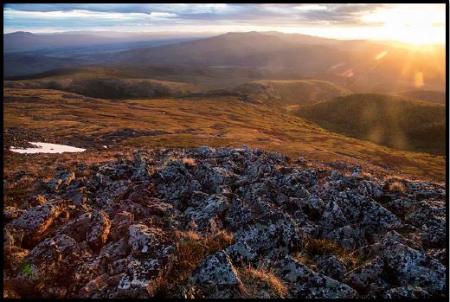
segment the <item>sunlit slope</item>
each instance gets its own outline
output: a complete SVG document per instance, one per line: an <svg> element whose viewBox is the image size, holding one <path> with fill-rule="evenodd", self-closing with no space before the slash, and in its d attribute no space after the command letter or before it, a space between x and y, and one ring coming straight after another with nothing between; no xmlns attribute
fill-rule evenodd
<svg viewBox="0 0 450 302"><path fill-rule="evenodd" d="M348 137L328 131L295 115L286 113L275 106L245 102L238 97L204 97L177 99L142 99L114 101L84 97L80 95L53 90L5 89L4 106L5 128L16 127L30 129L44 135L52 135L57 142L82 147L103 149L104 142L97 142L102 138L108 138L110 134L123 129L132 129L137 132L149 132L133 137L124 136L122 141L116 143L109 138L106 144L112 147L138 146L157 147L189 147L202 145L221 146L239 146L245 145L283 152L293 156L303 155L309 158L328 161L341 160L373 167L385 167L399 173L442 180L445 174L445 161L443 157L429 154L400 151L377 145L373 143ZM93 144L86 146L86 142Z"/></svg>
<svg viewBox="0 0 450 302"><path fill-rule="evenodd" d="M318 103L310 106L305 106L298 111L298 115L314 122L331 131L374 142L378 144L400 149L441 154L445 154L445 106L436 104L392 96L375 94L354 94L343 97L339 97L331 101Z"/></svg>
<svg viewBox="0 0 450 302"><path fill-rule="evenodd" d="M421 100L429 102L441 104L445 104L446 102L446 97L445 92L438 91L424 90L410 90L412 91L407 91L399 93L399 95L419 100Z"/></svg>
<svg viewBox="0 0 450 302"><path fill-rule="evenodd" d="M17 81L5 81L5 87L14 88L39 89L54 89L77 93L85 96L102 98L119 99L128 98L151 97L181 96L198 91L195 85L179 82L137 78L128 78L121 74L115 74L114 70L92 69L86 69L67 74L63 73L60 76L58 73L37 79Z"/></svg>
<svg viewBox="0 0 450 302"><path fill-rule="evenodd" d="M310 104L322 101L330 100L336 97L351 94L351 91L327 81L317 80L260 80L243 84L235 88L235 91L242 95L246 96L247 100L254 102L263 102L285 106L289 106L286 108L292 108L296 105Z"/></svg>

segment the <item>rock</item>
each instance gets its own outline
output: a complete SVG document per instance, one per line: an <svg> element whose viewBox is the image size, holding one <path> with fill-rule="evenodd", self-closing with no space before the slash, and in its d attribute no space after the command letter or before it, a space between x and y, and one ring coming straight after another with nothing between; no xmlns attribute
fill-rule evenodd
<svg viewBox="0 0 450 302"><path fill-rule="evenodd" d="M325 232L328 232L333 230L334 229L339 228L345 226L347 220L345 216L337 203L333 201L330 201L325 207L319 222L323 228Z"/></svg>
<svg viewBox="0 0 450 302"><path fill-rule="evenodd" d="M103 246L106 242L110 231L111 223L109 219L107 214L103 211L99 211L94 213L91 225L86 235L86 239L88 243L93 249L97 249Z"/></svg>
<svg viewBox="0 0 450 302"><path fill-rule="evenodd" d="M384 266L384 260L380 257L375 257L375 258L366 262L366 263L350 272L348 274L344 281L347 285L348 284L359 291L364 292L368 292L369 287L372 283L376 282L383 272Z"/></svg>
<svg viewBox="0 0 450 302"><path fill-rule="evenodd" d="M85 187L81 187L83 188L79 188L68 190L64 196L65 198L66 199L70 201L74 204L76 205L80 205L87 202L86 189Z"/></svg>
<svg viewBox="0 0 450 302"><path fill-rule="evenodd" d="M121 211L115 215L111 223L110 235L112 240L116 241L127 236L128 236L128 232L130 225L132 225L134 221L134 215L131 213L125 211Z"/></svg>
<svg viewBox="0 0 450 302"><path fill-rule="evenodd" d="M238 242L226 248L225 251L235 263L250 263L255 260L256 260L257 256L257 253L250 248L245 242L241 241Z"/></svg>
<svg viewBox="0 0 450 302"><path fill-rule="evenodd" d="M295 225L295 223L289 218L277 215L267 216L261 220L265 222L246 226L235 234L236 241L240 241L244 242L257 253L266 252L276 247L284 247L288 251L296 247L301 247L301 234Z"/></svg>
<svg viewBox="0 0 450 302"><path fill-rule="evenodd" d="M405 287L399 287L393 288L387 291L383 294L383 298L386 299L423 299L428 298L428 299L432 297L428 292L423 289L419 287L413 287L407 286Z"/></svg>
<svg viewBox="0 0 450 302"><path fill-rule="evenodd" d="M360 229L357 225L346 225L346 226L336 229L324 235L325 238L334 241L339 244L343 248L348 250L352 250L366 244L365 236L364 231Z"/></svg>
<svg viewBox="0 0 450 302"><path fill-rule="evenodd" d="M315 272L288 256L287 256L279 262L277 266L279 275L288 285L290 296L294 298L304 298L308 299L317 298L327 299L332 298L355 298L358 296L356 291L347 285L339 282L331 278Z"/></svg>
<svg viewBox="0 0 450 302"><path fill-rule="evenodd" d="M62 211L63 207L61 203L59 204L46 204L42 206L38 206L31 209L27 211L22 215L16 219L11 222L11 226L24 230L26 237L32 239L36 239L46 231L52 224Z"/></svg>
<svg viewBox="0 0 450 302"><path fill-rule="evenodd" d="M76 173L63 170L61 171L60 171L56 174L55 178L51 179L47 184L48 187L51 191L56 192L62 188L70 185L70 184L75 178L75 174Z"/></svg>
<svg viewBox="0 0 450 302"><path fill-rule="evenodd" d="M229 203L227 198L221 195L212 195L206 199L198 206L194 208L192 207L187 208L184 213L189 221L194 222L195 230L202 231L213 231L217 228L222 228L222 225L213 224L214 226L211 225L211 220L217 218L217 216L222 214L229 207Z"/></svg>
<svg viewBox="0 0 450 302"><path fill-rule="evenodd" d="M143 298L160 297L189 298L238 298L250 293L256 297L273 297L270 292L278 281L288 288L288 298L446 298L447 242L445 188L442 184L398 178L404 184L404 191L384 191L387 177L380 172L362 173L362 167L347 163L329 164L317 161L291 160L281 154L248 148L215 148L203 147L192 149L167 149L137 150L132 157L128 149L122 153L107 153L116 159L86 164L69 163L76 166L77 178L65 167L59 168L47 188L36 186L19 207L4 207L4 259L5 294L12 297L59 298ZM243 271L249 267L261 272L266 270L275 276L265 280L260 275L251 285ZM195 243L182 252L177 242L181 234L187 234ZM195 270L182 271L180 259L194 256ZM34 176L26 171L27 178Z"/></svg>
<svg viewBox="0 0 450 302"><path fill-rule="evenodd" d="M109 275L105 274L101 274L103 275L98 276L94 279L90 281L85 285L83 286L79 292L79 296L83 298L95 298L95 295L106 287L108 286L107 280Z"/></svg>
<svg viewBox="0 0 450 302"><path fill-rule="evenodd" d="M156 174L155 179L157 191L166 199L174 203L176 207L183 208L183 204L182 201L188 199L194 191L197 191L201 189L201 185L186 168L181 162L171 161L161 170Z"/></svg>
<svg viewBox="0 0 450 302"><path fill-rule="evenodd" d="M149 253L158 247L161 243L162 238L164 234L162 230L157 228L150 228L145 225L141 224L134 224L129 227L129 237L128 242L132 250L133 254L137 255Z"/></svg>
<svg viewBox="0 0 450 302"><path fill-rule="evenodd" d="M21 293L31 286L42 295L48 297L57 297L61 298L61 288L67 288L71 286L70 282L73 270L81 258L81 251L78 245L74 239L66 235L62 234L51 238L46 239L33 248L29 254L24 260L24 267L17 276L16 290Z"/></svg>
<svg viewBox="0 0 450 302"><path fill-rule="evenodd" d="M328 256L323 256L319 257L316 261L318 272L336 280L341 281L347 271L345 266L336 256L332 255L326 255Z"/></svg>
<svg viewBox="0 0 450 302"><path fill-rule="evenodd" d="M202 186L203 191L210 193L220 193L220 186L227 184L231 184L238 177L234 173L222 167L215 167L204 163L200 163L195 169L194 174L196 178Z"/></svg>
<svg viewBox="0 0 450 302"><path fill-rule="evenodd" d="M436 259L429 258L422 252L411 248L402 243L394 241L391 237L388 237L382 241L383 246L382 253L384 262L387 268L391 271L394 278L398 284L405 286L417 286L421 287L431 294L434 295L441 295L444 293L446 285L445 281L446 267Z"/></svg>
<svg viewBox="0 0 450 302"><path fill-rule="evenodd" d="M5 206L3 209L3 216L6 223L10 222L10 221L15 219L22 215L25 211L14 207L9 206Z"/></svg>
<svg viewBox="0 0 450 302"><path fill-rule="evenodd" d="M447 230L446 227L446 221L445 208L444 204L438 201L434 201L421 201L415 205L413 210L405 216L405 221L422 229L422 239L426 247L430 247L434 248L445 247L447 242L446 235Z"/></svg>
<svg viewBox="0 0 450 302"><path fill-rule="evenodd" d="M229 256L223 251L219 251L213 255L206 258L196 271L194 271L192 277L194 281L201 284L206 283L206 284L229 285L236 285L240 283L240 281L234 268L231 263Z"/></svg>
<svg viewBox="0 0 450 302"><path fill-rule="evenodd" d="M92 218L92 212L87 212L83 214L76 217L78 218L73 219L61 227L58 231L58 233L67 235L73 238L78 242L86 240L86 235L89 231L89 228L91 224Z"/></svg>

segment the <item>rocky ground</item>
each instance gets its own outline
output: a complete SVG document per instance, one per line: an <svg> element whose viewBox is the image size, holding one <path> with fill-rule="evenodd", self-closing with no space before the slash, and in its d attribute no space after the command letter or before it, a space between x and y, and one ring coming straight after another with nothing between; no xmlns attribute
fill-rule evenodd
<svg viewBox="0 0 450 302"><path fill-rule="evenodd" d="M301 159L290 159L280 154L250 149L215 149L201 147L196 149L178 150L165 149L137 151L132 160L121 158L104 163L87 165L80 162L74 170L58 169L52 179L42 184L28 202L16 207L4 207L4 297L102 298L193 297L249 297L264 298L287 297L316 298L438 298L447 296L447 270L446 188L440 184L371 175L359 167L327 167Z"/></svg>

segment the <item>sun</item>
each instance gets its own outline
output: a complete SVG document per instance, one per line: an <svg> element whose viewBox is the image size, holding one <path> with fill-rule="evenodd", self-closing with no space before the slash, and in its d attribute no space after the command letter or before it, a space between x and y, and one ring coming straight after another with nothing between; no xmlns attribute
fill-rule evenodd
<svg viewBox="0 0 450 302"><path fill-rule="evenodd" d="M430 44L441 43L445 43L445 6L432 6L420 4L400 4L393 7L379 9L370 14L363 16L362 20L369 24L375 24L379 26L377 33L378 37L387 40L394 40L411 44L414 46L420 46Z"/></svg>

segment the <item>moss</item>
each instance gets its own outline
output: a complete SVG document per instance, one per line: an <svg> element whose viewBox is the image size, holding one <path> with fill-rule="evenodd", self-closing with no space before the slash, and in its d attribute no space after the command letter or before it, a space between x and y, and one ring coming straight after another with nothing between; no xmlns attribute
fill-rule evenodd
<svg viewBox="0 0 450 302"><path fill-rule="evenodd" d="M22 264L20 268L21 272L29 279L33 279L33 269L31 264L26 262L22 263Z"/></svg>

